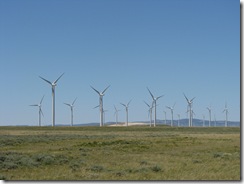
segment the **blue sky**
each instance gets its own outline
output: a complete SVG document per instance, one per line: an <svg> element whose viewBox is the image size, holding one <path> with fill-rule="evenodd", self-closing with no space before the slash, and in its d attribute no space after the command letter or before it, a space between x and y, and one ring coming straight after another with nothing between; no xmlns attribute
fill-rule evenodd
<svg viewBox="0 0 244 184"><path fill-rule="evenodd" d="M62 103L70 103L78 96L74 110L74 123L80 123L99 122L99 109L93 109L98 103L98 95L91 89L90 85L101 91L111 84L104 97L104 109L108 110L105 121L115 121L113 104L120 110L119 121L125 121L125 109L120 103L126 103L132 98L129 110L129 121L148 120L147 108L142 101L152 102L146 87L150 89L155 96L166 95L158 101L158 119L164 119L164 110L170 118L170 111L165 106L171 106L176 102L174 114L176 120L179 113L185 119L187 104L183 92L190 98L196 97L193 107L197 118L202 118L204 113L208 120L207 106L211 105L217 120L224 120L225 116L222 112L226 101L229 109L229 120L240 121L240 0L178 0L174 1L168 0L28 0L0 0L0 82L1 86L0 125L38 125L38 109L28 105L38 103L44 94L43 104L43 125L51 125L51 87L39 78L39 75L51 81L55 80L65 71L64 75L58 82L56 89L56 123L65 124L70 123L70 109Z"/></svg>

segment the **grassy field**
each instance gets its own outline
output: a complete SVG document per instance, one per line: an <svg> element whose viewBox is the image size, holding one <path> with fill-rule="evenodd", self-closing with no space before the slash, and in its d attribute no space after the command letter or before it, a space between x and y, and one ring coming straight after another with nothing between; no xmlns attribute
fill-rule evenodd
<svg viewBox="0 0 244 184"><path fill-rule="evenodd" d="M0 127L0 179L9 180L240 180L240 128L222 127L202 128L170 127L160 126L153 128L142 126L137 126L133 127Z"/></svg>

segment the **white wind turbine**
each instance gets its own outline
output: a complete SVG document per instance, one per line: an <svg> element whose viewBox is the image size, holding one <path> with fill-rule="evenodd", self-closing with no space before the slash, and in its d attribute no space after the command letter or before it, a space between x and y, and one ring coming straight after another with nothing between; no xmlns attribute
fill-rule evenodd
<svg viewBox="0 0 244 184"><path fill-rule="evenodd" d="M166 124L166 111L163 111L165 115L165 126Z"/></svg>
<svg viewBox="0 0 244 184"><path fill-rule="evenodd" d="M225 112L226 113L225 126L226 128L228 125L228 114L229 112L227 107L227 103L225 103L225 109L223 110L223 114Z"/></svg>
<svg viewBox="0 0 244 184"><path fill-rule="evenodd" d="M173 113L174 107L176 103L174 103L174 105L172 107L166 106L166 108L170 109L171 113L171 126L173 126Z"/></svg>
<svg viewBox="0 0 244 184"><path fill-rule="evenodd" d="M105 113L109 110L103 110L103 115L104 121L103 119L104 122L104 126L106 124L105 117Z"/></svg>
<svg viewBox="0 0 244 184"><path fill-rule="evenodd" d="M203 128L205 125L205 115L203 113Z"/></svg>
<svg viewBox="0 0 244 184"><path fill-rule="evenodd" d="M211 110L212 112L211 106L209 107L207 107L207 109L209 112L209 128L211 125Z"/></svg>
<svg viewBox="0 0 244 184"><path fill-rule="evenodd" d="M180 125L180 114L178 114L178 128Z"/></svg>
<svg viewBox="0 0 244 184"><path fill-rule="evenodd" d="M195 98L195 97L190 100L188 99L184 93L183 93L188 104L190 116L189 114L189 127L192 126L192 115L193 117L192 110L192 105L193 101Z"/></svg>
<svg viewBox="0 0 244 184"><path fill-rule="evenodd" d="M114 104L115 113L114 114L116 117L116 127L118 123L118 112L121 110L118 110L115 106Z"/></svg>
<svg viewBox="0 0 244 184"><path fill-rule="evenodd" d="M154 97L150 90L148 89L150 88L147 88L153 100L154 112L155 112L154 117L154 128L156 125L156 107L157 107L156 103L158 99L164 96L165 95L157 96L159 97Z"/></svg>
<svg viewBox="0 0 244 184"><path fill-rule="evenodd" d="M126 113L126 126L128 126L128 108L131 101L131 100L126 104L128 105L126 105L122 103L120 104L123 105L125 107Z"/></svg>
<svg viewBox="0 0 244 184"><path fill-rule="evenodd" d="M193 115L196 115L192 109L191 108L191 113L190 113L192 116L193 118ZM192 128L193 124L193 123L192 120L190 125ZM189 108L186 113L188 114L188 112L190 112Z"/></svg>
<svg viewBox="0 0 244 184"><path fill-rule="evenodd" d="M39 107L39 126L41 126L41 115L44 116L41 108L42 103L44 96L44 94L39 104L29 105L31 106L35 106Z"/></svg>
<svg viewBox="0 0 244 184"><path fill-rule="evenodd" d="M214 113L215 126L216 128L216 117Z"/></svg>
<svg viewBox="0 0 244 184"><path fill-rule="evenodd" d="M73 101L73 103L72 104L64 103L66 105L70 107L71 111L71 126L73 126L73 110L74 104L77 98Z"/></svg>
<svg viewBox="0 0 244 184"><path fill-rule="evenodd" d="M152 113L153 105L151 106L147 103L144 101L144 102L149 108L148 112L150 117L150 128L152 125Z"/></svg>
<svg viewBox="0 0 244 184"><path fill-rule="evenodd" d="M51 82L47 80L44 78L43 79L40 75L39 77L51 85L52 89L52 126L55 126L55 88L59 79L65 74L63 73L60 77L53 82Z"/></svg>
<svg viewBox="0 0 244 184"><path fill-rule="evenodd" d="M90 86L97 94L98 92L99 97L99 101L100 111L100 127L103 126L103 96L105 95L105 91L110 87L110 85L106 88L101 92L100 92L91 86Z"/></svg>

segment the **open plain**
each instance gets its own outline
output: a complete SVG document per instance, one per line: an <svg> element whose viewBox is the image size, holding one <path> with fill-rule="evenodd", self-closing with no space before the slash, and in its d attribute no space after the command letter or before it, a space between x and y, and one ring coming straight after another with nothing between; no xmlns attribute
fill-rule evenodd
<svg viewBox="0 0 244 184"><path fill-rule="evenodd" d="M132 126L128 127L0 127L0 179L7 180L240 180L241 176L240 171L240 127L215 127L205 128L201 127L197 128L193 127L175 127L159 126L155 127L143 126Z"/></svg>

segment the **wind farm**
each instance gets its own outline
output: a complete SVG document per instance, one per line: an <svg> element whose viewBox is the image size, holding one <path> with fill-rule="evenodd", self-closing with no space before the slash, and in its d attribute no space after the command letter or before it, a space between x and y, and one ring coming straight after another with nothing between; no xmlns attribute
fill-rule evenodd
<svg viewBox="0 0 244 184"><path fill-rule="evenodd" d="M156 102L165 95L161 95L157 97L154 96L148 87L146 87L152 99L151 103L147 103L146 101L143 101L148 108L148 116L149 120L142 120L140 123L138 120L130 121L129 123L129 106L131 99L127 104L123 103L119 103L125 108L125 118L124 125L128 126L139 125L146 125L152 127L156 127L156 124L161 125L166 125L170 121L170 127L176 126L191 127L197 126L195 127L205 127L205 116L206 115L202 114L202 119L201 117L197 118L193 118L194 115L197 116L193 110L193 101L195 97L189 100L189 99L183 92L183 95L187 103L186 113L187 117L181 119L179 114L177 114L179 120L174 120L174 110L176 103L176 101L173 106L164 106L171 111L171 118L169 121L166 116L166 111L164 111L164 118L161 113L161 119L157 119L157 107L161 107ZM236 123L228 122L228 117L229 111L227 107L227 102L225 102L225 107L222 113L226 113L222 120L217 120L214 114L214 124L212 121L212 109L211 105L205 108L209 111L208 112L209 116L208 127L225 126L223 127L234 126L240 126ZM105 113L109 110L104 110L103 103L103 98L106 91L112 86L108 85L104 90L100 92L92 86L90 86L99 96L99 105L93 108L99 108L100 116L100 127L105 126ZM59 80L64 74L64 73L58 77L53 83L40 76L39 77L43 80L51 85L52 89L52 126L55 126L55 88ZM115 125L119 126L123 124L122 120L118 121L118 114L119 110L113 105L115 111L114 116L116 117L115 121L108 121L107 126ZM74 104L77 98L76 97L72 103L63 103L70 107L71 112L70 125L74 127L73 120L73 112ZM44 95L39 104L29 105L32 106L39 106L39 126L41 126L41 116L43 116L42 108L41 108ZM85 126L80 123L76 123L75 127L76 126ZM154 117L152 116L154 111ZM183 114L185 112L180 112ZM188 124L185 122L188 121ZM86 124L87 125L90 123Z"/></svg>

